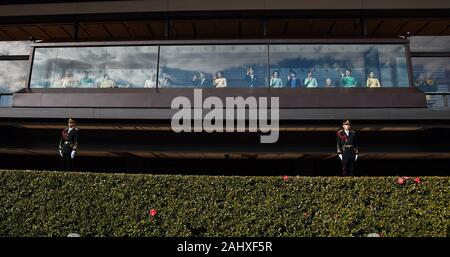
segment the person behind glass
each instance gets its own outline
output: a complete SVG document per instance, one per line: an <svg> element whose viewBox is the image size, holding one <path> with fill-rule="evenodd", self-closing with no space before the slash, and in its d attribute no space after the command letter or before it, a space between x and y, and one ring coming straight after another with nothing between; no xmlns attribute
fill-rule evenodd
<svg viewBox="0 0 450 257"><path fill-rule="evenodd" d="M254 71L252 67L248 67L246 73L245 77L244 78L247 83L248 87L249 85L252 89L252 87L256 87L257 83L257 78L254 73Z"/></svg>
<svg viewBox="0 0 450 257"><path fill-rule="evenodd" d="M156 88L156 73L155 71L151 71L148 79L145 80L144 84L144 88Z"/></svg>
<svg viewBox="0 0 450 257"><path fill-rule="evenodd" d="M326 88L330 88L334 87L333 82L332 84L332 79L330 78L326 78L325 82L326 82L324 87Z"/></svg>
<svg viewBox="0 0 450 257"><path fill-rule="evenodd" d="M64 76L61 79L61 88L68 88L75 87L76 82L75 81L74 76L72 72L66 72Z"/></svg>
<svg viewBox="0 0 450 257"><path fill-rule="evenodd" d="M351 72L348 68L347 70L346 68L345 73L341 73L341 78L342 76L341 83L342 87L351 88L356 86L357 85L356 80L352 75L351 77Z"/></svg>
<svg viewBox="0 0 450 257"><path fill-rule="evenodd" d="M66 128L62 131L61 138L59 144L59 153L63 161L63 165L64 169L68 171L73 170L74 166L74 161L78 145L78 129L74 126L76 125L75 120L69 117L68 124L68 128Z"/></svg>
<svg viewBox="0 0 450 257"><path fill-rule="evenodd" d="M367 80L366 86L372 88L372 87L374 88L381 87L379 80L376 78L374 72L370 72L368 77Z"/></svg>
<svg viewBox="0 0 450 257"><path fill-rule="evenodd" d="M163 73L163 75L161 79L160 78L160 83L161 87L171 87L174 81L174 79L167 73Z"/></svg>
<svg viewBox="0 0 450 257"><path fill-rule="evenodd" d="M200 73L194 73L194 75L192 79L192 86L196 87L200 87Z"/></svg>
<svg viewBox="0 0 450 257"><path fill-rule="evenodd" d="M434 92L438 91L438 88L436 83L434 83L434 81L424 73L420 73L418 77L414 81L415 86L420 90L424 92ZM426 95L428 101L432 99L432 95Z"/></svg>
<svg viewBox="0 0 450 257"><path fill-rule="evenodd" d="M219 71L220 72L217 72L216 76L213 77L213 85L217 88L222 88L227 87L227 82L226 78L225 78L223 73Z"/></svg>
<svg viewBox="0 0 450 257"><path fill-rule="evenodd" d="M319 85L317 85L317 80L313 77L313 73L310 71L309 71L306 78L305 78L304 82L304 86L308 88L315 88Z"/></svg>
<svg viewBox="0 0 450 257"><path fill-rule="evenodd" d="M343 172L343 176L354 176L354 169L355 163L358 158L358 147L357 143L356 132L352 130L350 130L351 126L350 122L351 121L347 120L342 123L343 129L337 132L337 153L341 161L342 165Z"/></svg>
<svg viewBox="0 0 450 257"><path fill-rule="evenodd" d="M203 72L199 72L199 73L194 75L192 82L194 87L209 87L210 85L210 80L208 80L205 73Z"/></svg>
<svg viewBox="0 0 450 257"><path fill-rule="evenodd" d="M89 77L89 72L87 71L83 71L83 76L80 80L80 87L92 87L94 85L94 81L93 79Z"/></svg>
<svg viewBox="0 0 450 257"><path fill-rule="evenodd" d="M103 88L111 88L115 87L115 82L111 79L110 78L108 74L104 74L103 78L102 78L98 84L98 87Z"/></svg>
<svg viewBox="0 0 450 257"><path fill-rule="evenodd" d="M303 86L301 84L301 80L297 78L296 77L296 72L294 70L290 70L289 72L288 79L286 83L286 86L291 88L295 88Z"/></svg>
<svg viewBox="0 0 450 257"><path fill-rule="evenodd" d="M281 88L283 87L282 80L279 76L279 72L278 71L274 71L272 74L272 76L270 82L270 87L277 88Z"/></svg>

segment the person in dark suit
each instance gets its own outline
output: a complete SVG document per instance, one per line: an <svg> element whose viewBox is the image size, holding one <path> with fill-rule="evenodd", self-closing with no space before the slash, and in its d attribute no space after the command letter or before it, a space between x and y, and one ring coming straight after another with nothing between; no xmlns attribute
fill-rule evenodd
<svg viewBox="0 0 450 257"><path fill-rule="evenodd" d="M247 83L247 85L251 88L256 87L258 82L258 80L256 76L252 67L248 67L246 73L245 77L244 78Z"/></svg>
<svg viewBox="0 0 450 257"><path fill-rule="evenodd" d="M203 72L199 72L198 74L194 75L194 77L192 81L194 87L211 87L212 85L212 81L205 76L207 75Z"/></svg>
<svg viewBox="0 0 450 257"><path fill-rule="evenodd" d="M59 153L63 160L63 164L64 170L68 171L73 170L74 166L74 161L78 145L78 129L74 126L76 125L75 121L71 117L68 121L68 128L66 128L62 131L61 138L59 144Z"/></svg>
<svg viewBox="0 0 450 257"><path fill-rule="evenodd" d="M354 169L355 163L358 158L358 148L357 141L356 132L350 129L350 122L351 121L347 120L343 122L343 129L337 132L337 153L342 163L343 172L343 176L354 176Z"/></svg>
<svg viewBox="0 0 450 257"><path fill-rule="evenodd" d="M294 70L290 70L289 72L288 79L286 83L286 87L291 88L297 88L302 86L301 80L300 79L296 77L296 72Z"/></svg>

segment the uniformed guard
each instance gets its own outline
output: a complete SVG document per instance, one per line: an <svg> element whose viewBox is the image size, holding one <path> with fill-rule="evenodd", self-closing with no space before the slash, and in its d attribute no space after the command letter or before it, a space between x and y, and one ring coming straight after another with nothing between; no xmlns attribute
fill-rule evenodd
<svg viewBox="0 0 450 257"><path fill-rule="evenodd" d="M343 176L354 176L354 167L355 163L358 158L358 148L357 143L356 132L350 129L350 122L351 121L347 120L342 123L343 129L337 132L337 151L338 155L341 160L343 169Z"/></svg>
<svg viewBox="0 0 450 257"><path fill-rule="evenodd" d="M74 161L78 145L78 130L79 129L75 128L76 123L74 119L70 118L68 121L68 128L65 128L62 132L61 138L59 144L59 153L63 160L64 165L64 169L68 171L73 170L74 166Z"/></svg>

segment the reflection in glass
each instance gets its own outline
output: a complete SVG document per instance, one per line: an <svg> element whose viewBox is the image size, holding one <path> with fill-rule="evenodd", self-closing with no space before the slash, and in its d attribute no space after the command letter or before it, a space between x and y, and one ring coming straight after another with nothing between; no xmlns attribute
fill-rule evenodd
<svg viewBox="0 0 450 257"><path fill-rule="evenodd" d="M35 51L30 87L35 88L103 88L146 87L151 88L156 86L156 78L157 46L125 46L123 47L79 47L45 48L37 48Z"/></svg>
<svg viewBox="0 0 450 257"><path fill-rule="evenodd" d="M0 95L0 107L12 107L12 101L13 95Z"/></svg>
<svg viewBox="0 0 450 257"><path fill-rule="evenodd" d="M449 92L450 88L450 57L413 57L412 61L414 82L415 86L421 90L425 92Z"/></svg>
<svg viewBox="0 0 450 257"><path fill-rule="evenodd" d="M159 78L159 87L214 87L218 88L229 87L265 87L267 75L267 46L263 45L192 45L188 46L161 46Z"/></svg>
<svg viewBox="0 0 450 257"><path fill-rule="evenodd" d="M346 88L367 86L367 79L372 72L374 77L379 78L379 85L386 87L409 87L408 73L405 54L405 49L403 45L339 45L335 44L323 45L304 45L270 45L269 55L270 61L270 70L273 74L277 70L279 78L286 79L286 83L282 86L287 88L310 87L342 87Z"/></svg>
<svg viewBox="0 0 450 257"><path fill-rule="evenodd" d="M149 82L153 80L156 82L155 73L156 75L157 53L157 46L129 46L125 47L107 47L106 50L107 55L106 59L105 74L114 82L108 85L122 88L145 87L145 83L147 83L148 87L155 87Z"/></svg>
<svg viewBox="0 0 450 257"><path fill-rule="evenodd" d="M30 41L0 41L0 56L22 55L29 55L30 53Z"/></svg>
<svg viewBox="0 0 450 257"><path fill-rule="evenodd" d="M12 93L17 92L17 91L26 87L26 83L28 74L28 70L29 65L27 60L23 61L22 60L18 61L19 60L10 61L2 60L0 63L0 93L2 94L7 93L5 94Z"/></svg>
<svg viewBox="0 0 450 257"><path fill-rule="evenodd" d="M30 83L30 87L35 88L49 88L53 84L55 72L55 65L57 50L57 48L37 48L35 50L33 63L32 68L32 75Z"/></svg>
<svg viewBox="0 0 450 257"><path fill-rule="evenodd" d="M450 57L413 57L412 60L414 84L417 88L424 92L438 92L446 93L450 92ZM427 103L429 107L447 107L447 103L450 101L449 96L443 95L433 95L429 94L426 95Z"/></svg>
<svg viewBox="0 0 450 257"><path fill-rule="evenodd" d="M434 51L446 52L450 51L450 36L412 36L410 39L410 43L411 51L431 52Z"/></svg>
<svg viewBox="0 0 450 257"><path fill-rule="evenodd" d="M409 87L408 72L404 45L399 44L383 45L362 44L350 45L329 44L319 45L297 44L274 44L269 46L265 45L166 45L160 47L159 70L157 70L158 46L128 46L36 48L33 65L30 86L34 88L147 88L166 87L237 88L263 88L269 86L275 88L307 88L340 87L344 88L363 87ZM270 74L268 69L270 64Z"/></svg>

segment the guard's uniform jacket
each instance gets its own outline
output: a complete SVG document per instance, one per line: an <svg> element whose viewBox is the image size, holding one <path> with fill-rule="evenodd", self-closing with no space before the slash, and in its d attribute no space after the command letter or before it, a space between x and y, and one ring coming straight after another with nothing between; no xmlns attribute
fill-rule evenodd
<svg viewBox="0 0 450 257"><path fill-rule="evenodd" d="M344 130L339 130L337 133L337 153L342 155L343 175L345 176L349 175L353 175L354 166L355 160L355 155L358 154L358 147L357 143L356 132L350 130L347 135Z"/></svg>
<svg viewBox="0 0 450 257"><path fill-rule="evenodd" d="M69 128L65 128L62 132L62 133L59 145L59 150L61 150L63 155L63 157L68 156L71 154L72 150L77 150L78 142L78 129L74 127L75 128L70 129L69 133Z"/></svg>

